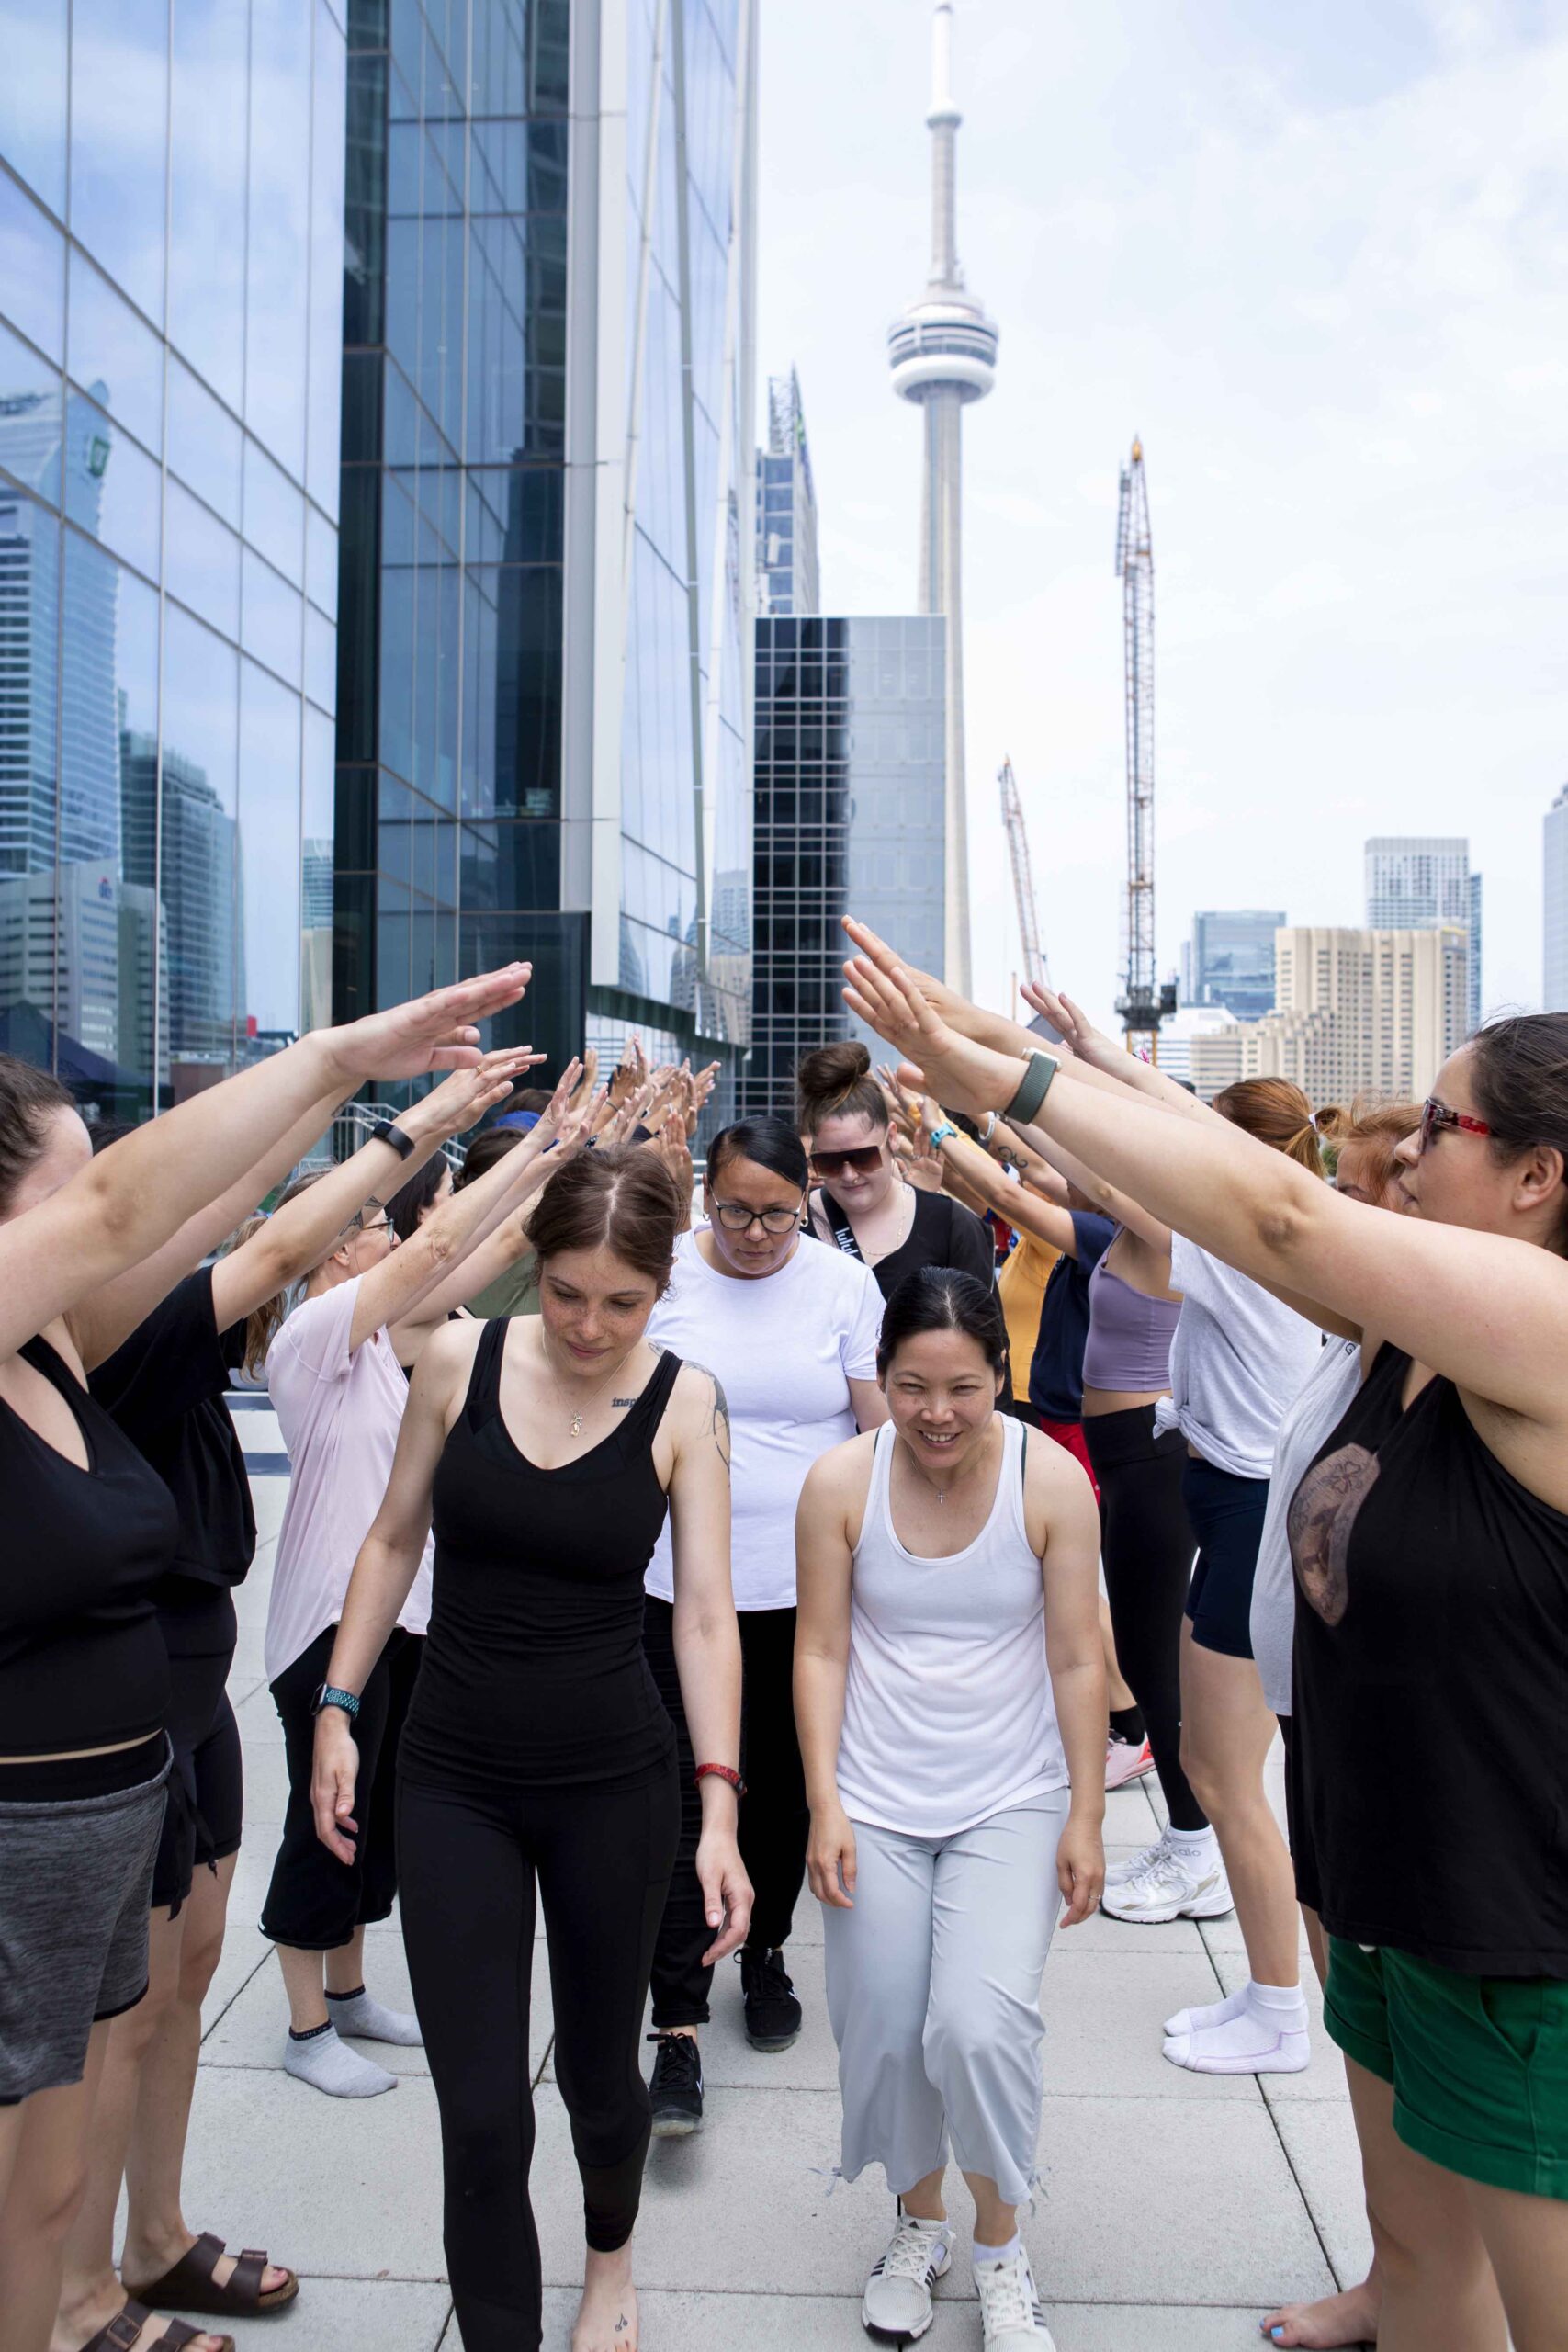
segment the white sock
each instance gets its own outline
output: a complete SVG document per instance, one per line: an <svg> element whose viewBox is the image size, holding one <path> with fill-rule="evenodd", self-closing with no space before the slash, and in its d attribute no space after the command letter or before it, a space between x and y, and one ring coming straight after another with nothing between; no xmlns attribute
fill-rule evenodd
<svg viewBox="0 0 1568 2352"><path fill-rule="evenodd" d="M986 2245L976 2239L972 2242L972 2260L975 2265L1007 2262L1015 2258L1021 2250L1021 2242L1016 2231L1009 2241L999 2245Z"/></svg>
<svg viewBox="0 0 1568 2352"><path fill-rule="evenodd" d="M942 2237L951 2244L953 2233L953 2226L950 2217L939 2221L915 2216L907 2212L901 2212L900 2218L903 2222L911 2223L924 2233L935 2237Z"/></svg>
<svg viewBox="0 0 1568 2352"><path fill-rule="evenodd" d="M1241 2007L1227 2018L1207 2018L1195 2014L1187 2025L1167 2034L1163 2055L1191 2071L1216 2073L1301 2072L1310 2058L1309 2012L1300 1986L1278 1987L1249 1981Z"/></svg>
<svg viewBox="0 0 1568 2352"><path fill-rule="evenodd" d="M1177 1851L1188 1860L1196 1860L1200 1850L1213 1847L1217 1849L1217 1843L1212 1825L1206 1825L1203 1828L1190 1832L1184 1832L1173 1827L1168 1828L1167 1834L1170 1842Z"/></svg>
<svg viewBox="0 0 1568 2352"><path fill-rule="evenodd" d="M1245 1984L1220 2001L1181 2009L1165 2021L1163 2031L1166 2036L1177 2035L1198 2027L1224 2023L1243 2013L1247 2004L1249 1985Z"/></svg>
<svg viewBox="0 0 1568 2352"><path fill-rule="evenodd" d="M368 2098L397 2087L397 2077L344 2045L331 2024L301 2038L289 2031L284 2063L286 2071L328 2095L345 2098Z"/></svg>
<svg viewBox="0 0 1568 2352"><path fill-rule="evenodd" d="M339 2034L404 2046L423 2046L423 2037L416 2016L389 2009L368 1994L363 1985L353 1993L342 1995L326 1994L330 2017Z"/></svg>

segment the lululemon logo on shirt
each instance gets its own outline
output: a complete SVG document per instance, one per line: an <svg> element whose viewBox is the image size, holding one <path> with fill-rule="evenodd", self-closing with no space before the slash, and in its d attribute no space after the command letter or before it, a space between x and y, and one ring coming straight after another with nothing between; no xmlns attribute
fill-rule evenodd
<svg viewBox="0 0 1568 2352"><path fill-rule="evenodd" d="M1298 1582L1307 1600L1328 1625L1337 1626L1343 1620L1348 1602L1348 1554L1358 1515L1379 1474L1378 1456L1359 1444L1348 1444L1313 1465L1304 1476L1290 1505L1287 1522L1289 1542Z"/></svg>

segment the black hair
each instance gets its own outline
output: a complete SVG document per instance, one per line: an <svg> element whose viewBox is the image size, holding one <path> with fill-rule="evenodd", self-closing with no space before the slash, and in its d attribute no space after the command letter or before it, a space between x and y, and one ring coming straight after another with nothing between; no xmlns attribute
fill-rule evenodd
<svg viewBox="0 0 1568 2352"><path fill-rule="evenodd" d="M1504 1017L1489 1023L1471 1038L1472 1084L1478 1110L1491 1128L1491 1153L1504 1165L1538 1145L1555 1148L1563 1156L1568 1182L1568 1012ZM1559 1253L1568 1254L1568 1216L1564 1214L1552 1245Z"/></svg>
<svg viewBox="0 0 1568 2352"><path fill-rule="evenodd" d="M498 1126L492 1124L482 1128L467 1148L462 1168L455 1177L456 1187L458 1191L488 1173L500 1159L522 1143L527 1131L520 1128Z"/></svg>
<svg viewBox="0 0 1568 2352"><path fill-rule="evenodd" d="M448 1164L438 1150L402 1185L390 1196L386 1204L389 1222L400 1242L409 1241L418 1229L424 1213L434 1205Z"/></svg>
<svg viewBox="0 0 1568 2352"><path fill-rule="evenodd" d="M0 1214L7 1207L16 1192L48 1148L54 1114L61 1110L75 1111L75 1102L66 1088L48 1073L9 1054L0 1054Z"/></svg>
<svg viewBox="0 0 1568 2352"><path fill-rule="evenodd" d="M746 1159L773 1173L803 1193L808 1189L808 1170L806 1151L798 1133L782 1118L765 1115L733 1124L718 1132L708 1149L705 1178L710 1186L716 1182L728 1161Z"/></svg>
<svg viewBox="0 0 1568 2352"><path fill-rule="evenodd" d="M1009 1369L1009 1344L1006 1322L998 1293L969 1273L954 1268L926 1266L903 1278L885 1306L877 1351L877 1374L885 1377L899 1347L909 1339L928 1331L950 1329L972 1338L980 1347L992 1372L1006 1378Z"/></svg>

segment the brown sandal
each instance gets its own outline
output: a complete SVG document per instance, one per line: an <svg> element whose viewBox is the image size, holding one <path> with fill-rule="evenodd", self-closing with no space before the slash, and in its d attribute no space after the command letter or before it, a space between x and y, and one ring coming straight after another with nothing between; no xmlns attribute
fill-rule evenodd
<svg viewBox="0 0 1568 2352"><path fill-rule="evenodd" d="M135 2300L130 2300L120 2312L83 2347L83 2352L133 2352L143 2328L155 2314ZM179 2352L179 2348L195 2343L205 2331L196 2329L175 2318L164 2322L162 2335L155 2339L149 2352ZM235 2352L234 2339L227 2334L217 2338L222 2352Z"/></svg>
<svg viewBox="0 0 1568 2352"><path fill-rule="evenodd" d="M202 2234L186 2255L159 2279L138 2287L136 2293L156 2308L221 2316L265 2315L289 2304L299 2293L299 2278L290 2271L283 2286L263 2294L260 2284L268 2265L266 2252L248 2248L239 2256L228 2281L219 2286L212 2274L226 2250L223 2241L211 2233Z"/></svg>

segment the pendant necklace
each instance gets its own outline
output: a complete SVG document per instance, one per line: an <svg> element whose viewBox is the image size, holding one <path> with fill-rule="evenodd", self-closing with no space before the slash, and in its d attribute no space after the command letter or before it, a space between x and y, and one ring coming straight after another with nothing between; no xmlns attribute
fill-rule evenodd
<svg viewBox="0 0 1568 2352"><path fill-rule="evenodd" d="M635 1341L633 1345L595 1386L582 1407L579 1408L570 1408L563 1396L547 1346L546 1358L558 1401L569 1417L569 1434L573 1441L581 1437L585 1414L598 1399L604 1387L613 1382L639 1343Z"/></svg>

